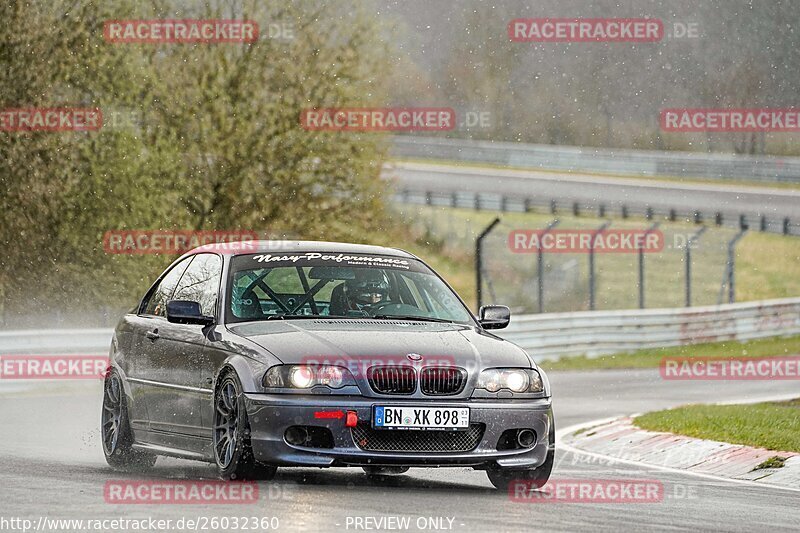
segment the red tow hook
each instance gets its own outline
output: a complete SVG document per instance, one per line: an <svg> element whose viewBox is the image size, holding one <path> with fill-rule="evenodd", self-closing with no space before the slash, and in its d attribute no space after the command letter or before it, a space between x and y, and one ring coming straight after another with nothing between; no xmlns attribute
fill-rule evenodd
<svg viewBox="0 0 800 533"><path fill-rule="evenodd" d="M351 428L357 426L358 420L358 416L356 411L347 411L346 416L345 426Z"/></svg>

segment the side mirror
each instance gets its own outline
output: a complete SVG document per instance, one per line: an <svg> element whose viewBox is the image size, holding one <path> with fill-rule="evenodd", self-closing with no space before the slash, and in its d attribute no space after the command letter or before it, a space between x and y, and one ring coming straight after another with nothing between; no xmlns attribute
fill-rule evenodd
<svg viewBox="0 0 800 533"><path fill-rule="evenodd" d="M200 304L197 302L185 300L173 300L167 302L167 308L166 312L168 321L173 323L209 325L214 323L214 317L206 316L202 315Z"/></svg>
<svg viewBox="0 0 800 533"><path fill-rule="evenodd" d="M505 306L494 305L490 306L482 306L479 311L479 322L484 329L502 329L508 326L511 314L509 308Z"/></svg>

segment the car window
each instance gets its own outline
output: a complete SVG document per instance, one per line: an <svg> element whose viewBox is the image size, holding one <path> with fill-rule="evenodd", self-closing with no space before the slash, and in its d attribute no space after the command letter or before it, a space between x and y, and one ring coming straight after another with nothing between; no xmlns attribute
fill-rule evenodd
<svg viewBox="0 0 800 533"><path fill-rule="evenodd" d="M233 289L237 297L235 298L234 314L239 317L246 316L247 310L259 305L263 308L279 310L283 307L294 308L304 297L316 280L309 280L308 275L311 268L300 268L291 267L272 269L258 269L236 274ZM315 293L298 311L308 313L318 312L322 308L326 308L329 301L332 287L328 284Z"/></svg>
<svg viewBox="0 0 800 533"><path fill-rule="evenodd" d="M401 296L400 300L404 303L412 305L426 312L430 311L429 307L425 305L425 303L418 290L415 284L402 276L398 276L394 283L397 287L396 292L399 292Z"/></svg>
<svg viewBox="0 0 800 533"><path fill-rule="evenodd" d="M231 314L229 321L259 320L281 315L367 317L415 317L469 324L470 315L450 289L424 263L411 259L353 254L332 256L310 252L270 258L262 254L236 256L232 261L230 289L227 298Z"/></svg>
<svg viewBox="0 0 800 533"><path fill-rule="evenodd" d="M170 298L179 280L191 261L193 257L188 257L177 264L166 274L156 288L150 292L142 306L142 314L166 317L166 303Z"/></svg>
<svg viewBox="0 0 800 533"><path fill-rule="evenodd" d="M187 300L200 303L203 315L215 316L217 295L219 290L222 268L222 260L219 256L212 254L198 254L193 260L181 278L172 297L173 300Z"/></svg>
<svg viewBox="0 0 800 533"><path fill-rule="evenodd" d="M421 276L415 273L401 273L400 276L402 278L417 302L417 306L429 313L431 316L443 318L451 316L459 316L463 314L463 306L450 290L446 290L445 286L432 277Z"/></svg>

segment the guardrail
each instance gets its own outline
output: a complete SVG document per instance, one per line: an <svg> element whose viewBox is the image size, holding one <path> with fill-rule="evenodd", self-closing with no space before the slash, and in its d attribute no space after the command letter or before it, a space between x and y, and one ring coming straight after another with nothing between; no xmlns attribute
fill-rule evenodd
<svg viewBox="0 0 800 533"><path fill-rule="evenodd" d="M591 357L641 349L731 340L742 341L767 337L800 334L800 297L700 307L639 310L597 311L512 316L510 327L497 333L524 348L537 360L552 360L561 356L584 355Z"/></svg>
<svg viewBox="0 0 800 533"><path fill-rule="evenodd" d="M109 350L113 333L113 328L86 328L82 329L63 329L29 330L8 331L0 332L0 354L107 354Z"/></svg>
<svg viewBox="0 0 800 533"><path fill-rule="evenodd" d="M537 360L552 360L561 356L584 355L591 357L640 349L730 340L741 341L767 337L800 334L800 297L699 307L639 310L593 311L512 316L510 327L498 332L501 336L523 347ZM109 328L67 330L31 330L0 332L0 353L104 353L108 350L113 330Z"/></svg>
<svg viewBox="0 0 800 533"><path fill-rule="evenodd" d="M800 183L800 157L764 156L635 150L624 150L501 142L494 142L430 137L394 136L390 153L395 157L417 159L431 159L500 165L508 167L529 168L621 175L648 176L672 176L747 181Z"/></svg>
<svg viewBox="0 0 800 533"><path fill-rule="evenodd" d="M711 208L706 211L672 208L657 208L641 203L623 203L617 207L616 202L605 203L601 201L591 204L548 198L542 196L520 197L512 197L501 194L464 191L449 193L410 189L406 188L394 193L391 198L393 202L398 203L506 212L548 212L554 215L562 212L576 216L583 214L593 214L600 218L618 216L623 219L634 216L641 216L649 220L659 218L665 221L692 221L698 224L709 222L715 225L787 235L800 236L800 223L787 217L779 218L765 215L755 216L725 212Z"/></svg>

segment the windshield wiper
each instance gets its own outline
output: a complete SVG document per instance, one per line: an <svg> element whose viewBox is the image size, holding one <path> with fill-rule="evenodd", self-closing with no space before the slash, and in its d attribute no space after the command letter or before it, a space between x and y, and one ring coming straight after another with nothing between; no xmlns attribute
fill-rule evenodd
<svg viewBox="0 0 800 533"><path fill-rule="evenodd" d="M371 318L381 320L392 320L415 321L442 323L456 323L450 320L432 317L425 317L409 315L393 315L381 314L373 316L366 315L364 316L349 316L327 315L310 315L288 314L276 314L272 315L267 315L264 320L307 319L329 319L333 318L338 319L345 318L360 319Z"/></svg>
<svg viewBox="0 0 800 533"><path fill-rule="evenodd" d="M382 320L397 320L420 321L428 322L447 323L455 323L454 321L450 320L432 317L425 317L409 315L394 315L381 314L370 317L372 318Z"/></svg>
<svg viewBox="0 0 800 533"><path fill-rule="evenodd" d="M267 320L290 319L312 319L325 318L320 315L310 315L288 314L277 314L273 315L267 315L265 319Z"/></svg>

